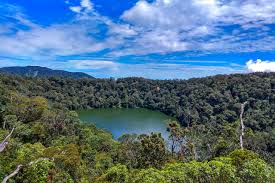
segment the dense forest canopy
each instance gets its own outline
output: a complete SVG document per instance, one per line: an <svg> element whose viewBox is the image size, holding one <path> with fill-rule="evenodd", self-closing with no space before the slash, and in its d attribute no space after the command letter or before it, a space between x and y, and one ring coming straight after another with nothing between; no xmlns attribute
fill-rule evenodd
<svg viewBox="0 0 275 183"><path fill-rule="evenodd" d="M0 140L4 139L14 128L13 133L5 150L1 152L0 163L0 177L3 179L19 165L23 167L13 179L18 182L69 182L215 182L269 182L273 180L274 171L271 166L275 161L275 73L256 73L250 74L221 75L210 77L186 80L152 80L141 78L105 79L75 79L55 77L47 78L37 78L0 75ZM142 135L137 136L132 134L122 136L118 141L112 140L112 135L91 125L80 122L78 116L73 110L95 108L108 108L111 107L121 107L130 108L141 107L156 110L177 118L181 125L171 122L168 127L170 134L169 140L174 145L168 148L160 134ZM244 109L244 121L245 125L244 146L245 150L239 150L240 121L240 107L243 102L248 102Z"/></svg>

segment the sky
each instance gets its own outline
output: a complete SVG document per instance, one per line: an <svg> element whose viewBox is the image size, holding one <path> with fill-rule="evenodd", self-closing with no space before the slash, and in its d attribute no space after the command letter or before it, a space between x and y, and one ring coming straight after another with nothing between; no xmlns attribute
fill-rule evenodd
<svg viewBox="0 0 275 183"><path fill-rule="evenodd" d="M185 79L220 74L259 72L275 72L275 0L269 0L0 0L0 67L13 66L26 66L31 65L48 67L54 69L59 69L84 72L99 78L139 76L154 79Z"/></svg>

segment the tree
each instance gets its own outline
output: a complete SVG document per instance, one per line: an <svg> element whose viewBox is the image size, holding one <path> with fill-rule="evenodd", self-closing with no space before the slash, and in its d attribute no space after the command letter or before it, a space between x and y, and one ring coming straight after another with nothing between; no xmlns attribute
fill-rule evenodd
<svg viewBox="0 0 275 183"><path fill-rule="evenodd" d="M47 181L49 178L50 168L51 170L54 166L54 162L49 159L45 158L42 158L30 163L26 166L23 168L22 175L17 178L18 181L26 183L42 183L47 182Z"/></svg>
<svg viewBox="0 0 275 183"><path fill-rule="evenodd" d="M155 183L153 182L160 183L166 183L165 178L161 173L159 170L152 168L148 168L150 169L143 169L136 174L133 178L132 180L130 177L130 180L134 183Z"/></svg>
<svg viewBox="0 0 275 183"><path fill-rule="evenodd" d="M166 150L165 145L164 139L161 136L161 134L151 133L151 135L140 135L139 137L141 144L140 154L139 159L139 167L143 168L154 167L159 168L166 162L167 158Z"/></svg>
<svg viewBox="0 0 275 183"><path fill-rule="evenodd" d="M202 126L196 125L195 125L187 127L181 127L178 122L169 121L167 130L170 132L169 139L171 142L170 147L171 145L171 152L173 157L175 153L177 154L177 158L183 160L193 159L197 159L198 157L196 150L195 138L199 137L198 136L197 131L201 129L199 128Z"/></svg>
<svg viewBox="0 0 275 183"><path fill-rule="evenodd" d="M187 176L185 172L185 167L183 163L169 163L164 166L161 171L162 175L164 176L166 181L170 183L185 183L187 178Z"/></svg>
<svg viewBox="0 0 275 183"><path fill-rule="evenodd" d="M138 168L140 152L141 148L141 144L139 140L138 139L138 135L134 134L124 134L126 135L122 135L118 140L120 143L118 150L118 161L123 164L130 168Z"/></svg>
<svg viewBox="0 0 275 183"><path fill-rule="evenodd" d="M175 151L179 151L179 147L180 149L182 142L183 144L185 140L183 131L180 126L177 122L170 121L168 124L168 128L167 129L169 133L170 131L169 139L171 142L170 147L171 145L171 151L173 157L175 152Z"/></svg>
<svg viewBox="0 0 275 183"><path fill-rule="evenodd" d="M104 181L112 183L128 183L130 178L130 175L126 166L124 165L118 164L108 169L105 174L101 176L101 178L97 181L101 182L105 182Z"/></svg>
<svg viewBox="0 0 275 183"><path fill-rule="evenodd" d="M56 147L53 146L45 149L43 152L43 156L50 158L54 158L54 161L57 168L65 170L70 173L71 176L76 180L80 177L78 171L81 164L81 158L79 153L78 146L74 144L68 144L68 145Z"/></svg>
<svg viewBox="0 0 275 183"><path fill-rule="evenodd" d="M236 150L235 150L229 154L229 156L232 160L232 163L235 167L236 165L237 170L241 170L242 169L244 164L245 164L245 162L255 159L258 159L259 157L260 156L255 153L251 151L247 150L242 150L238 149Z"/></svg>
<svg viewBox="0 0 275 183"><path fill-rule="evenodd" d="M259 159L253 159L249 161L248 161L243 164L243 167L240 173L241 179L242 177L243 182L252 183L268 183L272 177L272 168L267 165L263 160Z"/></svg>
<svg viewBox="0 0 275 183"><path fill-rule="evenodd" d="M48 171L53 165L53 163L49 162L43 163L43 164L40 162L44 161L48 161L51 159L45 158L39 158L38 160L32 161L25 165L20 164L16 166L16 168L13 172L8 175L3 179L2 183L5 183L10 179L18 174L23 167L30 168L29 171L27 168L26 172L26 176L24 179L24 172L23 174L23 178L19 177L20 178L16 178L22 182L45 182L48 175ZM37 163L41 164L38 166L36 166ZM31 174L33 175L30 175ZM21 179L23 180L20 180Z"/></svg>

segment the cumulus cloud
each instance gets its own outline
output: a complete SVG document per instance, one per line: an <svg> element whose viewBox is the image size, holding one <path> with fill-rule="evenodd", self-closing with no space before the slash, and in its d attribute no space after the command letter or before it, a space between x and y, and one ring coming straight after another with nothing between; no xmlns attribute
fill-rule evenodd
<svg viewBox="0 0 275 183"><path fill-rule="evenodd" d="M45 60L47 56L52 60L59 56L65 56L97 52L108 48L110 49L114 48L117 44L121 44L120 40L115 39L112 37L106 37L104 40L95 38L100 33L97 29L98 24L106 22L105 18L98 15L90 16L88 21L84 22L76 17L71 22L67 23L52 24L47 26L43 26L35 23L25 15L17 8L13 6L9 7L7 4L8 8L3 10L0 3L0 12L4 11L8 11L3 18L5 20L10 23L3 25L1 22L0 31L0 56L24 57L28 57L34 60L43 57L42 60ZM88 1L83 1L81 8L91 9L92 7ZM9 22L11 18L14 21Z"/></svg>
<svg viewBox="0 0 275 183"><path fill-rule="evenodd" d="M104 49L106 45L105 45L104 41L97 41L91 37L87 36L89 32L85 27L80 27L77 25L54 25L45 28L41 27L32 28L29 30L20 30L15 34L11 36L9 35L4 35L0 36L1 43L0 46L0 54L7 54L25 56L29 56L44 55L63 55L78 54L98 51Z"/></svg>
<svg viewBox="0 0 275 183"><path fill-rule="evenodd" d="M213 0L186 0L183 4L181 0L157 0L151 3L144 0L139 0L135 6L123 13L122 18L123 19L131 23L137 24L141 26L152 27L159 27L187 29L199 24L214 24L219 22L231 24L236 24L255 23L259 21L263 24L266 23L270 23L274 22L275 14L275 2L272 0L237 0L233 1Z"/></svg>
<svg viewBox="0 0 275 183"><path fill-rule="evenodd" d="M181 0L157 0L152 3L150 3L144 0L139 0L135 6L128 10L124 12L121 18L128 22L141 26L150 28L161 27L171 29L187 29L194 28L196 25L201 24L208 22L213 18L219 15L221 10L218 5L217 0L186 0L183 4Z"/></svg>
<svg viewBox="0 0 275 183"><path fill-rule="evenodd" d="M246 68L247 66L248 71L253 72L275 72L275 61L263 61L259 59L255 60L257 61L249 60L246 64Z"/></svg>
<svg viewBox="0 0 275 183"><path fill-rule="evenodd" d="M135 48L144 48L147 52L158 53L180 51L232 52L267 51L275 49L275 45L269 43L275 40L274 34L269 29L267 25L275 23L275 0L237 0L233 1L215 0L185 0L184 3L180 0L157 0L150 2L143 0L139 0L133 7L126 11L121 15L121 19L133 26L131 27L138 31L138 36L134 37L135 41L126 44L125 51L117 51L121 53L128 54L144 54ZM168 40L169 44L165 41L161 41L153 39L148 39L148 35L166 36L166 32L170 32L173 36L169 36L173 38ZM233 24L236 28L232 32L225 30L224 26L232 26ZM146 44L142 44L146 38L148 40ZM149 50L149 45L152 45Z"/></svg>
<svg viewBox="0 0 275 183"><path fill-rule="evenodd" d="M89 10L92 10L93 9L93 5L90 0L82 0L80 4L81 4L81 7L86 8Z"/></svg>
<svg viewBox="0 0 275 183"><path fill-rule="evenodd" d="M116 24L112 22L110 22L108 23L109 29L109 34L112 35L117 35L125 37L131 37L137 35L136 29L135 31L130 25L126 24Z"/></svg>
<svg viewBox="0 0 275 183"><path fill-rule="evenodd" d="M238 0L234 1L212 0L186 0L183 4L181 0L158 0L152 1L140 0L131 8L122 13L120 21L115 22L110 18L100 15L94 8L93 3L89 0L82 0L75 6L70 6L72 2L67 2L69 9L77 14L72 21L73 23L61 25L51 25L47 27L39 26L18 13L9 15L16 18L23 25L31 28L19 30L14 34L5 35L11 30L17 30L13 27L7 26L0 28L0 39L4 44L0 45L0 52L5 53L23 54L24 56L32 54L36 55L44 52L56 55L64 55L88 53L100 51L106 49L111 49L109 55L117 56L132 55L143 55L155 53L166 54L166 53L187 51L206 52L240 52L269 51L275 49L275 35L273 29L269 28L268 25L275 22L275 1L271 0ZM232 32L224 30L223 26L230 26L237 25ZM98 35L104 35L104 38L97 39Z"/></svg>
<svg viewBox="0 0 275 183"><path fill-rule="evenodd" d="M181 40L180 36L181 35L176 32L168 30L154 30L156 31L151 31L145 32L141 35L138 35L138 38L134 39L132 42L128 40L128 43L124 45L124 49L113 51L111 55L120 56L122 56L126 54L133 55L144 55L152 53L161 53L165 54L166 53L180 51L184 51L188 50L188 46L189 46L187 42Z"/></svg>

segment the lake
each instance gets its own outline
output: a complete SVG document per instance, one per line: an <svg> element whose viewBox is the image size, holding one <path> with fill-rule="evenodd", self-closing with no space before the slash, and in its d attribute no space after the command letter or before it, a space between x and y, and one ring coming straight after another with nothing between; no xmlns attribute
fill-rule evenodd
<svg viewBox="0 0 275 183"><path fill-rule="evenodd" d="M109 109L96 109L82 110L78 111L79 116L82 121L93 123L99 128L103 128L112 133L115 139L119 137L124 134L149 134L152 132L160 132L165 139L167 139L169 134L166 130L168 120L175 120L175 119L160 112L141 108L133 109L107 108Z"/></svg>

